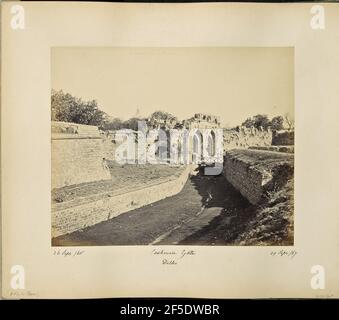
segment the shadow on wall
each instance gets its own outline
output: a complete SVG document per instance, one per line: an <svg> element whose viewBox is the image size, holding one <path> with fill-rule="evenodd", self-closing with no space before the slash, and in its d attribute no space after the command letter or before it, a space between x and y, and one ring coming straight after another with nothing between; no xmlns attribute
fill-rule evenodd
<svg viewBox="0 0 339 320"><path fill-rule="evenodd" d="M196 176L191 178L192 182L202 198L202 204L205 209L218 207L222 209L219 215L212 220L208 225L191 235L178 244L183 245L276 245L293 245L294 239L294 225L293 218L294 214L293 191L293 181L294 169L293 162L284 163L278 163L274 165L271 171L271 179L260 192L261 196L259 201L255 204L252 204L241 195L224 176L215 176L207 177L202 175L202 166ZM265 157L273 156L270 152ZM206 185L206 179L211 180ZM281 157L278 153L277 157Z"/></svg>
<svg viewBox="0 0 339 320"><path fill-rule="evenodd" d="M209 224L181 241L178 245L232 245L238 236L246 231L246 227L251 220L255 219L256 207L248 202L226 179L223 175L215 176L204 176L202 172L203 168L201 166L196 176L191 177L191 181L195 188L201 196L202 208L205 210L211 208L221 208L220 215L211 220ZM209 180L206 184L206 179Z"/></svg>
<svg viewBox="0 0 339 320"><path fill-rule="evenodd" d="M203 174L204 170L204 166L200 166L195 170L197 170L197 174L191 177L191 181L195 188L201 196L201 202L204 208L221 207L226 210L232 210L235 208L247 208L251 204L230 184L223 175L213 176L207 176ZM209 180L208 182L205 180Z"/></svg>

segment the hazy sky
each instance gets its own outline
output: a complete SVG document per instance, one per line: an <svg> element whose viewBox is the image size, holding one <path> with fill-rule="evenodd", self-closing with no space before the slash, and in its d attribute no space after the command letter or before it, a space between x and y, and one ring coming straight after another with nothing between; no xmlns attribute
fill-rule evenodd
<svg viewBox="0 0 339 320"><path fill-rule="evenodd" d="M206 113L220 116L222 124L238 125L248 117L260 113L272 116L288 113L294 116L294 57L293 48L229 48L225 47L213 48L52 48L52 88L57 90L61 89L85 100L97 100L100 108L111 116L126 119L136 115L139 108L139 116L147 116L156 110L163 110L174 114L180 119L189 118L195 113Z"/></svg>

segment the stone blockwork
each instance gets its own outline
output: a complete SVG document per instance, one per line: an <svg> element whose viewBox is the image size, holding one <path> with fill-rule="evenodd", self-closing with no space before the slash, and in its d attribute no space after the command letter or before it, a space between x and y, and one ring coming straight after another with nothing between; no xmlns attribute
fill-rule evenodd
<svg viewBox="0 0 339 320"><path fill-rule="evenodd" d="M248 148L250 149L254 149L258 150L271 151L281 152L290 153L294 153L294 146L275 146L271 145L273 146L252 146Z"/></svg>
<svg viewBox="0 0 339 320"><path fill-rule="evenodd" d="M51 142L52 174L52 188L58 188L70 185L99 180L111 179L109 170L105 165L105 157L102 139L100 135L97 127L93 126L81 125L73 123L57 122L52 122Z"/></svg>
<svg viewBox="0 0 339 320"><path fill-rule="evenodd" d="M274 132L272 139L272 145L283 146L287 146L294 145L294 131L289 131L284 130L280 131Z"/></svg>
<svg viewBox="0 0 339 320"><path fill-rule="evenodd" d="M274 180L287 180L293 172L293 163L294 159L292 154L276 152L242 149L235 149L226 152L224 164L224 169L223 173L227 180L252 204L256 204L261 200L264 193L267 188Z"/></svg>
<svg viewBox="0 0 339 320"><path fill-rule="evenodd" d="M220 128L220 119L218 116L210 115L211 114L196 113L193 117L180 121L173 117L169 117L168 119L154 117L147 119L147 126L152 129L159 129L161 128L166 130L173 129L213 129Z"/></svg>
<svg viewBox="0 0 339 320"><path fill-rule="evenodd" d="M236 129L221 129L223 136L221 138L223 152L236 148L243 148L256 147L266 149L272 147L272 132L273 131L253 128L239 127ZM117 142L116 135L116 131L113 131L102 134L105 153L105 157L110 160L116 160L115 153L121 142ZM138 140L138 131L129 130L131 131L127 134L131 136L131 141L135 142L135 154L131 156L137 158ZM194 147L193 139L194 131L192 133L188 141L187 153L188 160L191 160ZM177 137L183 142L183 135L187 133L188 131L181 129L175 129L178 133ZM215 128L212 127L213 135L214 139L211 140L215 143L216 131L217 127ZM272 150L273 151L291 152L291 149L286 149ZM176 139L172 145L172 148L175 144L178 148L177 140ZM201 134L202 141L205 141L205 135ZM191 122L197 126L192 130L199 128L195 122ZM168 140L171 136L169 130L168 133ZM199 130L196 134L199 136L201 132ZM183 149L183 143L181 143L181 148L178 149ZM212 145L210 149L216 149ZM208 143L204 142L208 145ZM147 148L149 148L148 144Z"/></svg>
<svg viewBox="0 0 339 320"><path fill-rule="evenodd" d="M117 160L114 158L116 158L115 154L117 149L120 144L116 142L114 133L108 133L110 134L106 134L102 135L102 139L104 150L104 157L109 160Z"/></svg>
<svg viewBox="0 0 339 320"><path fill-rule="evenodd" d="M151 183L145 187L133 189L127 192L125 191L112 193L110 192L102 194L94 200L89 197L88 201L79 203L75 205L65 203L55 204L52 207L52 238L73 232L112 218L117 216L125 212L138 208L174 195L180 192L187 180L190 173L194 168L190 166L186 166L178 175L168 177L159 183Z"/></svg>
<svg viewBox="0 0 339 320"><path fill-rule="evenodd" d="M263 147L270 146L272 143L272 131L270 130L257 129L253 127L252 128L240 127L236 128L238 129L224 129L223 133L224 139L224 150L230 150L236 148L245 148L254 146L258 146Z"/></svg>

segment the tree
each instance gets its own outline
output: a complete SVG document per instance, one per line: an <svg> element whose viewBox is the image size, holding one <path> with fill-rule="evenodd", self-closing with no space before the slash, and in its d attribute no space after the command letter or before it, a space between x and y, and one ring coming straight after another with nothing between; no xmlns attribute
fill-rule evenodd
<svg viewBox="0 0 339 320"><path fill-rule="evenodd" d="M294 119L291 118L290 114L286 113L284 117L284 118L287 128L288 131L293 131L294 129Z"/></svg>
<svg viewBox="0 0 339 320"><path fill-rule="evenodd" d="M177 121L177 117L167 112L161 111L156 111L152 113L150 117L151 121L154 120L163 120L167 121L169 120L173 121Z"/></svg>
<svg viewBox="0 0 339 320"><path fill-rule="evenodd" d="M103 130L119 130L123 128L123 121L119 118L111 118L113 119L108 119L106 120L104 125L103 126Z"/></svg>
<svg viewBox="0 0 339 320"><path fill-rule="evenodd" d="M94 125L100 127L104 125L107 116L104 112L100 110L98 106L97 101L93 100L89 101L83 101L79 98L77 98L68 93L64 93L62 90L58 91L52 90L51 101L51 117L53 121L61 121L70 122L89 125Z"/></svg>
<svg viewBox="0 0 339 320"><path fill-rule="evenodd" d="M254 127L254 122L253 118L247 118L242 124L242 126L249 128Z"/></svg>
<svg viewBox="0 0 339 320"><path fill-rule="evenodd" d="M277 116L272 118L271 123L270 125L272 130L277 131L282 130L284 127L284 118L281 116Z"/></svg>
<svg viewBox="0 0 339 320"><path fill-rule="evenodd" d="M129 119L123 123L123 128L128 129L135 130L133 131L138 131L138 121L142 121L145 119L134 117L133 117Z"/></svg>
<svg viewBox="0 0 339 320"><path fill-rule="evenodd" d="M72 122L71 111L71 110L76 108L79 104L75 97L67 93L65 94L62 90L58 91L56 91L52 90L51 101L51 119L54 121L59 121Z"/></svg>
<svg viewBox="0 0 339 320"><path fill-rule="evenodd" d="M270 122L267 115L258 114L251 118L245 119L247 120L242 123L242 126L248 127L249 128L253 126L254 127L258 129L261 127L266 130L267 130L271 123Z"/></svg>

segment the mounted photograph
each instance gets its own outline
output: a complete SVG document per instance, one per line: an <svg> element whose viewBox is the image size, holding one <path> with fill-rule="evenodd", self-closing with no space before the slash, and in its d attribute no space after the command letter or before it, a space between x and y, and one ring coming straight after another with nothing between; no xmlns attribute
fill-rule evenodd
<svg viewBox="0 0 339 320"><path fill-rule="evenodd" d="M51 53L51 242L53 247L74 246L163 245L208 246L294 246L294 47L52 47Z"/></svg>

